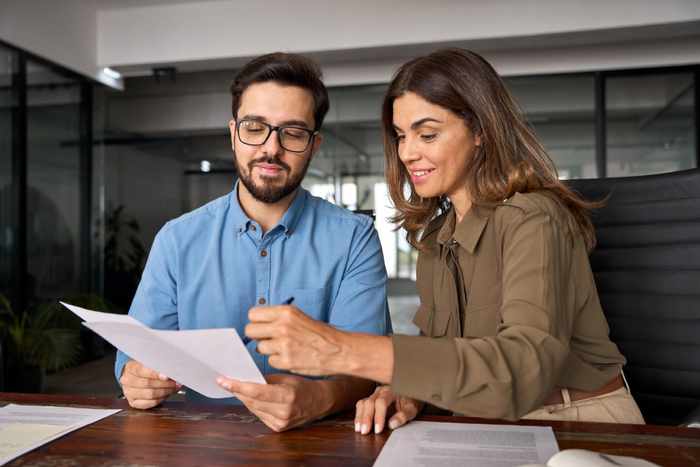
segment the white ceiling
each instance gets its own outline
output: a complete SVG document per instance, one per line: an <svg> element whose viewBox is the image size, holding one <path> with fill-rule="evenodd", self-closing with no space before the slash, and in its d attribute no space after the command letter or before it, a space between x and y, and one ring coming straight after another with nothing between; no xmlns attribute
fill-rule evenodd
<svg viewBox="0 0 700 467"><path fill-rule="evenodd" d="M410 57L444 46L468 47L484 54L503 75L564 73L597 70L681 65L700 63L700 0L612 0L589 2L578 0L436 0L429 2L414 0L304 0L293 2L286 0L61 0L61 7L47 16L39 1L19 0L0 0L0 40L111 86L119 87L119 83L104 76L103 67L110 67L127 75L150 74L154 67L175 66L180 72L235 68L252 57L278 50L308 54L320 60L329 86L386 83L398 65Z"/></svg>

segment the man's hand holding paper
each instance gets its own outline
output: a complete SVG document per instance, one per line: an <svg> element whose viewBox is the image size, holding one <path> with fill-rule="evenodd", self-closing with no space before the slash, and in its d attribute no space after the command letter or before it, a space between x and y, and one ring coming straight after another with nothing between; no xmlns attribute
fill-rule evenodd
<svg viewBox="0 0 700 467"><path fill-rule="evenodd" d="M310 380L299 376L283 374L271 374L266 376L267 385L243 382L223 377L218 378L217 382L224 388L228 390L236 397L252 412L271 429L277 432L284 431L323 417L329 413L333 405L332 393L324 385L324 381Z"/></svg>
<svg viewBox="0 0 700 467"><path fill-rule="evenodd" d="M124 394L131 407L139 409L148 409L158 405L169 396L179 390L183 386L164 375L146 367L137 361L131 360L125 365L123 374L120 380Z"/></svg>
<svg viewBox="0 0 700 467"><path fill-rule="evenodd" d="M84 325L100 335L132 359L125 365L120 378L126 396L132 406L138 408L151 408L177 389L176 381L208 397L218 399L230 397L229 393L216 384L216 378L220 375L237 378L241 380L265 384L265 380L242 342L235 329L165 330L151 329L129 316L97 312L63 303L66 307L85 320ZM161 379L161 373L174 379Z"/></svg>

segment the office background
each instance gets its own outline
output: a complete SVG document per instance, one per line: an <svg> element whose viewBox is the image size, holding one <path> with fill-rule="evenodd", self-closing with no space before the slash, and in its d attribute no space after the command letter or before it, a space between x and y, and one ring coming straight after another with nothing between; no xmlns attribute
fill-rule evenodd
<svg viewBox="0 0 700 467"><path fill-rule="evenodd" d="M415 253L387 220L392 213L384 180L379 115L382 96L395 68L411 57L443 46L461 46L481 52L500 71L564 178L592 178L663 173L699 166L700 1L473 1L283 2L108 0L4 1L0 6L0 289L15 310L26 310L71 297L104 300L113 312L126 310L155 233L166 221L228 192L236 178L226 123L230 118L229 85L237 69L254 55L279 50L309 54L321 63L331 95L331 108L323 130L325 141L303 184L314 194L352 209L373 209L390 278L390 306L399 331L414 332L409 322L418 300L411 281L415 276Z"/></svg>

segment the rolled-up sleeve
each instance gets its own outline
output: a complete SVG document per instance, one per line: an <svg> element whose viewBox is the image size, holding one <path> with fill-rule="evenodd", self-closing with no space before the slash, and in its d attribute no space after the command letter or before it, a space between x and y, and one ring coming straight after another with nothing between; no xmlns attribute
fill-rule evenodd
<svg viewBox="0 0 700 467"><path fill-rule="evenodd" d="M573 306L568 302L567 285L570 279L571 243L568 229L543 211L514 214L502 227L502 270L502 302L500 307L501 323L495 336L475 338L441 338L393 336L395 360L392 386L396 392L466 415L493 418L517 419L541 405L556 383L568 354L573 317Z"/></svg>

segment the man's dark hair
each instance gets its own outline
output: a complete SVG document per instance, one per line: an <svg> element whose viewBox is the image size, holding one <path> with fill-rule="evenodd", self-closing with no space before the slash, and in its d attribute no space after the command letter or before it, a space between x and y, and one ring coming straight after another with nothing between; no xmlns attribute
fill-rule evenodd
<svg viewBox="0 0 700 467"><path fill-rule="evenodd" d="M300 87L307 90L312 94L314 101L314 110L315 130L320 129L329 107L329 100L327 90L321 79L322 73L319 66L312 60L300 55L277 52L258 57L246 64L240 71L232 84L230 89L232 96L232 111L234 119L237 119L237 113L239 109L243 92L252 84L274 81L281 84Z"/></svg>

